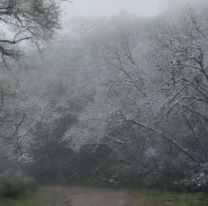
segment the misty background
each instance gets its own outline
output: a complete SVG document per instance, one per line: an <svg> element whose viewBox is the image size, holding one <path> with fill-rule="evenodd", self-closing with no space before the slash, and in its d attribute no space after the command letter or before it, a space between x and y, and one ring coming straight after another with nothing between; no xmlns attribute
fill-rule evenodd
<svg viewBox="0 0 208 206"><path fill-rule="evenodd" d="M40 184L54 185L65 184L89 184L106 186L158 188L177 191L196 192L208 190L208 37L208 3L202 0L189 1L153 0L105 0L85 0L63 1L60 6L54 1L50 1L38 0L39 5L31 1L27 4L23 1L18 2L4 0L0 8L0 20L2 27L0 43L1 62L0 93L0 179L21 179Z"/></svg>

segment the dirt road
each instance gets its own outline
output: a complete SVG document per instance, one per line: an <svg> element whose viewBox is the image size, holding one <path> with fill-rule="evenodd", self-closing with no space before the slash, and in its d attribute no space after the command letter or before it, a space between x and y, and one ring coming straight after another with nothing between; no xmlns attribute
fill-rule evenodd
<svg viewBox="0 0 208 206"><path fill-rule="evenodd" d="M134 206L133 203L133 198L127 191L121 190L117 190L101 188L81 187L67 187L58 186L54 187L43 187L40 189L46 192L54 193L56 196L53 201L47 204L42 205L44 206Z"/></svg>

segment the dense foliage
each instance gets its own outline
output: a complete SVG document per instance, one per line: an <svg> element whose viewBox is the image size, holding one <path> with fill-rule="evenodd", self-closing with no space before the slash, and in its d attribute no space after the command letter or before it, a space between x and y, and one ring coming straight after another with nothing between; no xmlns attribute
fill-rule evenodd
<svg viewBox="0 0 208 206"><path fill-rule="evenodd" d="M42 47L42 60L35 51L29 51L28 57L23 60L30 66L31 70L26 72L18 72L19 84L10 84L8 89L17 88L15 102L8 101L13 106L9 109L18 114L18 120L12 127L4 131L12 133L11 138L12 157L31 175L36 177L40 183L68 183L72 182L151 187L170 188L193 191L208 190L208 75L208 49L207 32L208 8L207 4L186 7L166 13L151 19L141 19L125 16L119 16L109 20L99 20L99 22L88 20L80 20L80 27L77 21L75 26L71 25L73 31L77 31L76 35L70 34L58 34L56 43ZM57 24L52 24L52 28L47 22L49 34ZM87 25L89 29L84 32L82 25ZM57 19L56 12L50 17ZM6 122L2 125L8 128ZM40 21L34 21L35 25Z"/></svg>

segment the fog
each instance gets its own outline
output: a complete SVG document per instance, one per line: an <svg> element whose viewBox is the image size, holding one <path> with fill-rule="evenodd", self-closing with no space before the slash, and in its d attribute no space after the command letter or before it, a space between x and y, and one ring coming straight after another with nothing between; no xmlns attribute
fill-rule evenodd
<svg viewBox="0 0 208 206"><path fill-rule="evenodd" d="M208 2L204 0L77 0L70 1L59 0L1 0L0 5L0 86L0 206L34 205L41 206L51 205L56 206L116 206L167 205L176 206L183 205L202 206L207 205L208 199L208 26Z"/></svg>
<svg viewBox="0 0 208 206"><path fill-rule="evenodd" d="M103 17L108 17L108 18L116 15L121 12L133 13L141 17L151 17L157 15L163 8L163 0L130 0L132 1L126 0L104 0L106 1L98 0L75 0L68 7L65 11L67 18L82 17L96 17L94 18Z"/></svg>
<svg viewBox="0 0 208 206"><path fill-rule="evenodd" d="M100 19L104 19L108 20L114 17L120 16L122 19L122 16L131 16L135 18L153 18L165 12L173 11L175 12L185 5L187 6L204 4L208 3L206 0L130 0L132 1L126 0L104 0L106 1L98 0L75 0L70 2L66 1L62 6L62 19L61 17L62 25L62 32L75 35L77 31L78 26L80 30L80 21L85 19L88 21L89 19L93 20ZM82 23L82 28L88 27L87 23Z"/></svg>
<svg viewBox="0 0 208 206"><path fill-rule="evenodd" d="M63 11L64 20L66 20L83 17L87 18L104 18L102 17L110 18L117 15L122 12L125 13L129 13L141 17L145 18L150 17L154 17L164 11L170 9L174 9L172 8L180 6L184 4L196 4L205 3L207 0L104 0L106 1L98 0L75 0L70 3L65 3L64 6Z"/></svg>

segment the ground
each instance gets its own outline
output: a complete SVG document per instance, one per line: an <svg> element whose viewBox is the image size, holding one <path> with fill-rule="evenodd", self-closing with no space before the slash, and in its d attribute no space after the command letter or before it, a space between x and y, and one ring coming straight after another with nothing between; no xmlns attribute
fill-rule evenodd
<svg viewBox="0 0 208 206"><path fill-rule="evenodd" d="M194 193L188 194L171 192L167 192L156 190L133 190L115 189L103 188L85 187L75 186L73 187L42 187L41 189L43 193L52 193L57 195L52 202L47 205L41 205L44 206L208 206L208 193Z"/></svg>
<svg viewBox="0 0 208 206"><path fill-rule="evenodd" d="M57 195L57 197L50 203L46 206L133 206L133 196L128 192L124 190L116 190L110 189L100 188L82 187L76 186L74 187L43 187L41 190L48 193L49 191Z"/></svg>
<svg viewBox="0 0 208 206"><path fill-rule="evenodd" d="M10 199L0 199L0 206L208 206L208 193L196 193L186 194L171 192L167 192L155 190L134 190L118 189L100 188L94 187L72 186L45 186L41 187L37 193L27 197L22 197L19 199L14 200Z"/></svg>

